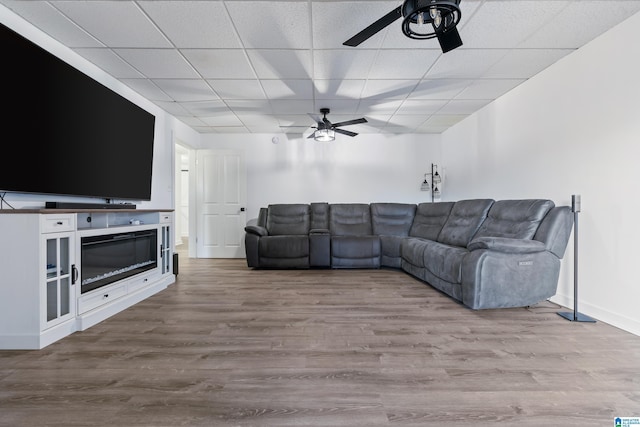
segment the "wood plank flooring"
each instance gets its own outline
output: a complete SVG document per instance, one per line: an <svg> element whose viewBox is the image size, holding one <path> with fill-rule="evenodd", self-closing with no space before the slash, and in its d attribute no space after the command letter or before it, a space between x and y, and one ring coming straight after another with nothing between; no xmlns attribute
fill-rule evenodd
<svg viewBox="0 0 640 427"><path fill-rule="evenodd" d="M76 333L40 351L0 351L0 426L265 426L475 426L515 425L522 426L612 426L615 416L640 416L640 338L598 321L594 324L569 322L555 314L559 307L547 302L531 308L471 311L405 273L394 270L257 271L248 269L244 260L189 259L181 255L179 279L170 288L88 330Z"/></svg>

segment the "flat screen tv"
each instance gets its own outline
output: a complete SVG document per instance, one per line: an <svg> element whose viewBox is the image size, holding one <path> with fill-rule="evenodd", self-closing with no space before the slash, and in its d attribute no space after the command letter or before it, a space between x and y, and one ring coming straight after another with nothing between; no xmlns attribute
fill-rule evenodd
<svg viewBox="0 0 640 427"><path fill-rule="evenodd" d="M31 193L131 200L150 200L152 171L155 116L0 23L0 55L2 59L0 69L1 100L4 112L0 113L0 159L0 192Z"/></svg>

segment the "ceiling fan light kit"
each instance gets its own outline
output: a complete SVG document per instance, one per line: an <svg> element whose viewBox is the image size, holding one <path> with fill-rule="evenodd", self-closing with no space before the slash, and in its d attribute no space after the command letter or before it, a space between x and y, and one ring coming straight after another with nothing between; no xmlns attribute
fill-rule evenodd
<svg viewBox="0 0 640 427"><path fill-rule="evenodd" d="M459 47L463 44L457 29L457 25L461 20L460 0L405 0L402 5L398 7L345 42L344 45L355 47L403 16L402 31L407 37L414 39L426 39L437 38L444 53Z"/></svg>

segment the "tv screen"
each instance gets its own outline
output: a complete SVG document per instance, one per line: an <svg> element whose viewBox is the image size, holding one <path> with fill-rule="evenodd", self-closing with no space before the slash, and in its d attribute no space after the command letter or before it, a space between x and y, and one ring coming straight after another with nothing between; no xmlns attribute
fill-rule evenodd
<svg viewBox="0 0 640 427"><path fill-rule="evenodd" d="M155 116L8 28L0 23L0 40L2 63L0 67L1 96L4 112L0 114L2 134L0 173L0 191L95 197L109 199L150 200Z"/></svg>

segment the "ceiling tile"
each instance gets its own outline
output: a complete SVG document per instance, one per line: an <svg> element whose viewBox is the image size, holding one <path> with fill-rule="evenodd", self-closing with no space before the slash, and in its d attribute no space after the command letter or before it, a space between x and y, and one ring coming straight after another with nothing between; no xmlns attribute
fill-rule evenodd
<svg viewBox="0 0 640 427"><path fill-rule="evenodd" d="M160 100L154 103L164 110L173 115L177 117L190 116L194 115L191 113L180 104L176 102L172 101L168 102Z"/></svg>
<svg viewBox="0 0 640 427"><path fill-rule="evenodd" d="M468 19L460 30L461 37L464 41L464 48L513 48L519 44L536 31L539 25L551 19L565 7L570 2L555 0L492 0L486 2Z"/></svg>
<svg viewBox="0 0 640 427"><path fill-rule="evenodd" d="M296 80L285 79L281 80L260 80L268 99L313 99L313 85L311 79L301 80Z"/></svg>
<svg viewBox="0 0 640 427"><path fill-rule="evenodd" d="M404 99L412 92L419 82L419 80L390 80L368 80L365 85L364 89L361 96L366 99Z"/></svg>
<svg viewBox="0 0 640 427"><path fill-rule="evenodd" d="M375 50L351 49L342 49L340 50L328 50L314 51L313 59L314 61L314 77L318 79L362 79L367 77L376 57L377 53Z"/></svg>
<svg viewBox="0 0 640 427"><path fill-rule="evenodd" d="M257 100L225 100L224 102L228 108L237 113L261 113L267 115L269 115L273 113L271 105L268 100L259 99Z"/></svg>
<svg viewBox="0 0 640 427"><path fill-rule="evenodd" d="M361 100L356 112L362 114L372 115L383 114L394 114L402 104L402 100L392 100L388 101L382 100Z"/></svg>
<svg viewBox="0 0 640 427"><path fill-rule="evenodd" d="M115 52L126 61L149 78L195 78L200 77L176 50L166 49L116 49Z"/></svg>
<svg viewBox="0 0 640 427"><path fill-rule="evenodd" d="M259 81L246 79L242 80L228 79L209 79L207 81L222 99L266 99L266 96Z"/></svg>
<svg viewBox="0 0 640 427"><path fill-rule="evenodd" d="M308 113L313 111L314 104L312 100L271 100L271 105L273 110L275 114L291 114Z"/></svg>
<svg viewBox="0 0 640 427"><path fill-rule="evenodd" d="M175 100L179 102L192 101L198 101L215 100L219 99L215 92L211 88L204 80L194 79L154 79L153 82L161 89Z"/></svg>
<svg viewBox="0 0 640 427"><path fill-rule="evenodd" d="M476 80L459 93L455 98L460 99L466 99L470 100L475 99L496 99L520 84L526 80L522 79L488 79L484 80Z"/></svg>
<svg viewBox="0 0 640 427"><path fill-rule="evenodd" d="M478 110L486 105L492 101L490 100L451 100L437 112L437 114L448 115L467 115L472 113Z"/></svg>
<svg viewBox="0 0 640 427"><path fill-rule="evenodd" d="M76 48L75 51L82 56L109 74L119 79L132 78L141 78L145 76L113 52L112 50L104 48Z"/></svg>
<svg viewBox="0 0 640 427"><path fill-rule="evenodd" d="M328 80L323 80L315 79L315 99L358 99L360 96L364 87L365 80L342 80L338 79Z"/></svg>
<svg viewBox="0 0 640 427"><path fill-rule="evenodd" d="M25 19L38 27L53 38L65 45L71 48L84 47L103 47L104 45L75 24L47 2L37 1L15 1L2 1L3 4Z"/></svg>
<svg viewBox="0 0 640 427"><path fill-rule="evenodd" d="M419 83L412 93L409 94L408 99L450 99L454 97L470 84L474 80L464 79L425 79Z"/></svg>
<svg viewBox="0 0 640 427"><path fill-rule="evenodd" d="M430 115L438 111L445 106L449 102L446 100L405 100L395 114L415 114L419 113L422 115Z"/></svg>
<svg viewBox="0 0 640 427"><path fill-rule="evenodd" d="M250 64L244 51L240 49L182 49L181 52L204 79L235 79L254 78L255 74Z"/></svg>
<svg viewBox="0 0 640 427"><path fill-rule="evenodd" d="M421 79L433 65L436 60L442 55L440 51L432 50L422 50L418 51L406 49L408 50L381 50L378 55L369 73L369 79Z"/></svg>
<svg viewBox="0 0 640 427"><path fill-rule="evenodd" d="M553 18L546 23L518 47L524 48L543 48L552 46L558 48L578 48L640 10L640 1L623 1L604 0L600 1L575 1L571 3Z"/></svg>
<svg viewBox="0 0 640 427"><path fill-rule="evenodd" d="M311 60L311 52L303 50L279 50L247 50L247 53L258 77L262 79L299 79L310 78L312 73Z"/></svg>
<svg viewBox="0 0 640 427"><path fill-rule="evenodd" d="M153 22L157 24L176 47L181 48L242 48L241 44L226 10L223 2L213 1L139 1L138 3L149 16Z"/></svg>
<svg viewBox="0 0 640 427"><path fill-rule="evenodd" d="M462 79L476 78L482 76L488 69L502 58L509 51L501 49L464 49L460 48L441 56L435 64L429 71L426 77L430 79L437 78L444 78L449 79L453 78Z"/></svg>
<svg viewBox="0 0 640 427"><path fill-rule="evenodd" d="M170 42L166 38L143 12L136 3L128 1L53 1L52 4L67 16L72 19L82 28L105 45L115 48L167 48L172 47Z"/></svg>
<svg viewBox="0 0 640 427"><path fill-rule="evenodd" d="M233 112L229 111L224 111L226 112L221 112L210 115L200 115L200 119L207 125L212 126L222 127L231 126L243 126L243 123L239 119Z"/></svg>
<svg viewBox="0 0 640 427"><path fill-rule="evenodd" d="M309 115L305 114L304 115L298 114L279 114L275 116L280 126L291 127L291 126L298 127L309 127L314 125L314 121Z"/></svg>
<svg viewBox="0 0 640 427"><path fill-rule="evenodd" d="M483 74L483 78L527 78L538 73L573 51L566 49L515 49L510 51L499 61Z"/></svg>
<svg viewBox="0 0 640 427"><path fill-rule="evenodd" d="M332 113L341 114L355 114L357 110L359 103L359 99L315 99L315 107L313 112L319 114L321 108L329 108Z"/></svg>
<svg viewBox="0 0 640 427"><path fill-rule="evenodd" d="M335 49L341 47L343 43L398 6L398 1L369 1L365 2L351 1L322 1L312 3L313 37L313 47L317 49ZM370 49L379 47L388 28L363 42L358 48L349 48L355 50L362 48Z"/></svg>
<svg viewBox="0 0 640 427"><path fill-rule="evenodd" d="M205 117L213 116L230 112L229 108L223 101L219 100L214 100L212 101L203 101L181 102L181 106L185 108L190 114L198 116Z"/></svg>
<svg viewBox="0 0 640 427"><path fill-rule="evenodd" d="M309 14L309 3L297 1L238 1L236 2L225 2L227 8L245 48L272 48L305 49L311 47L310 35L311 31L308 24Z"/></svg>
<svg viewBox="0 0 640 427"><path fill-rule="evenodd" d="M172 98L162 91L158 86L154 84L152 80L148 79L121 79L122 82L128 86L141 95L150 100L155 102L160 101L173 102ZM182 114L186 113L182 109Z"/></svg>
<svg viewBox="0 0 640 427"><path fill-rule="evenodd" d="M408 115L395 114L391 118L386 126L402 126L414 128L419 126L423 124L427 120L429 116L428 114L418 115Z"/></svg>

